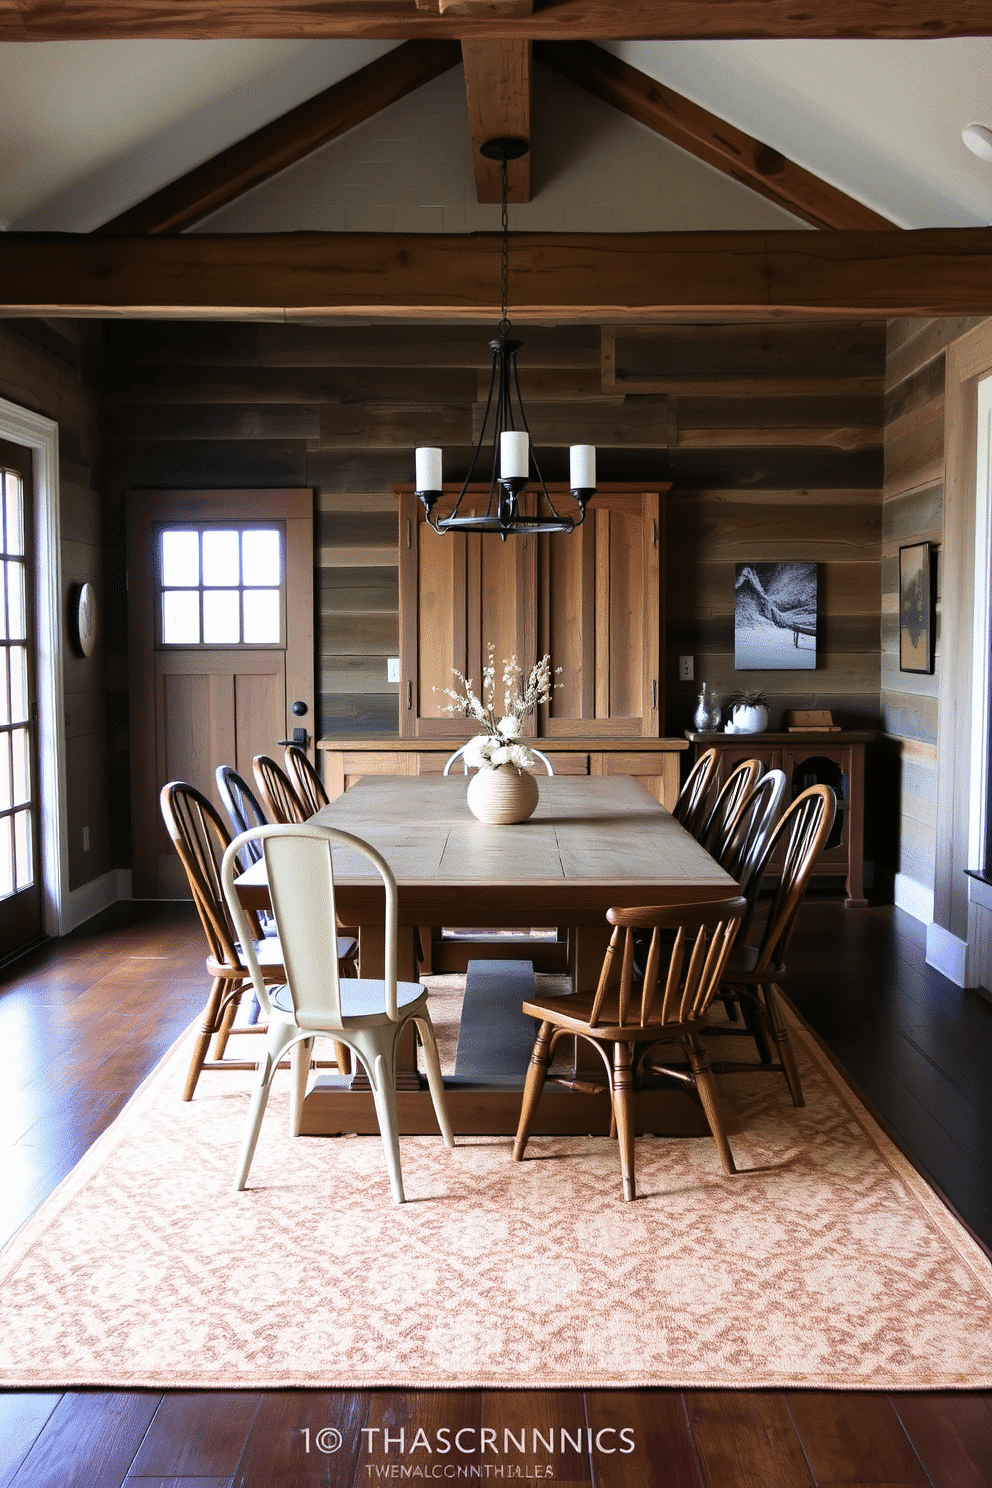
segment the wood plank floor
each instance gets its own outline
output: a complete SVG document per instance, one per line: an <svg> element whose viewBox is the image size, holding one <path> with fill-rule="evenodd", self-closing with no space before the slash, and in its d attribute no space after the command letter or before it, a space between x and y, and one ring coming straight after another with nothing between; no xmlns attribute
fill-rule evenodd
<svg viewBox="0 0 992 1488"><path fill-rule="evenodd" d="M0 1392L0 1488L303 1488L397 1481L553 1481L596 1488L849 1488L932 1484L936 1488L989 1488L992 1483L992 1395L962 1392L903 1394L821 1391L373 1391L180 1392L75 1390ZM203 948L193 914L180 906L121 906L63 942L42 948L0 974L0 1081L3 1214L0 1233L5 1240L66 1173L196 1013L204 995ZM992 1243L992 1168L988 1161L992 1106L992 1005L978 994L959 991L924 965L922 926L889 907L847 912L835 901L808 901L793 944L790 986L798 1006L908 1152L987 1245Z"/></svg>

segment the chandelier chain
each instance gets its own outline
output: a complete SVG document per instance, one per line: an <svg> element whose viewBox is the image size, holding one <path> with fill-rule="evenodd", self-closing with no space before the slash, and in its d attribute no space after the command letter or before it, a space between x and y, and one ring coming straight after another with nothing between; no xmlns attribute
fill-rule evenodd
<svg viewBox="0 0 992 1488"><path fill-rule="evenodd" d="M501 224L502 239L501 250L501 329L508 330L510 325L507 315L508 299L508 174L507 158L502 159L502 201Z"/></svg>

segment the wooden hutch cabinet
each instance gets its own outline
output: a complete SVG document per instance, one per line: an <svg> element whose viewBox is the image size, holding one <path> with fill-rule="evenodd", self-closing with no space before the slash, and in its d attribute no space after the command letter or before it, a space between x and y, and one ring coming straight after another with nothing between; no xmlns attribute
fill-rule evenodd
<svg viewBox="0 0 992 1488"><path fill-rule="evenodd" d="M365 774L422 774L442 769L448 754L475 732L469 720L442 711L454 668L472 680L478 693L488 644L493 643L497 667L514 654L526 672L545 653L562 672L551 702L528 721L527 732L551 758L556 773L635 776L664 806L673 807L679 790L679 762L686 740L662 738L664 699L664 502L667 483L648 488L634 484L600 485L581 526L569 535L514 536L503 542L493 535L433 532L411 486L394 486L399 502L400 695L398 740L321 740L328 793L334 795ZM552 485L548 489L567 511L571 501L564 486ZM478 486L469 492L484 506L489 487ZM502 685L497 675L497 704L502 704Z"/></svg>
<svg viewBox="0 0 992 1488"><path fill-rule="evenodd" d="M515 655L525 671L545 653L562 672L551 703L529 722L528 732L542 738L658 739L663 724L664 484L647 491L634 485L601 486L590 503L584 524L568 535L515 536L504 542L491 535L433 532L411 486L398 486L400 527L399 592L401 671L399 725L400 738L447 738L469 727L442 710L455 668L479 687L488 644L493 643L497 665ZM564 486L548 488L567 511L571 501ZM469 488L482 505L489 487Z"/></svg>

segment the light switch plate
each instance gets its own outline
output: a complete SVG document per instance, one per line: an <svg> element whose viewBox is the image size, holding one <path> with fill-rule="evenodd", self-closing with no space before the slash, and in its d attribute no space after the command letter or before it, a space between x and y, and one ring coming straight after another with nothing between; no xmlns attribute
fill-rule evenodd
<svg viewBox="0 0 992 1488"><path fill-rule="evenodd" d="M399 683L400 679L400 659L397 657L387 658L387 681Z"/></svg>
<svg viewBox="0 0 992 1488"><path fill-rule="evenodd" d="M680 656L679 661L679 681L690 681L694 680L694 658L691 656Z"/></svg>

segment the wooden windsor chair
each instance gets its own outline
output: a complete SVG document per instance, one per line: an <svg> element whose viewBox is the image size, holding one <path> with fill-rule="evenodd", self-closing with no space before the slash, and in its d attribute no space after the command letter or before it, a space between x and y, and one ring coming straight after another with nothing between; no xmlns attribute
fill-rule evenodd
<svg viewBox="0 0 992 1488"><path fill-rule="evenodd" d="M290 744L285 749L284 757L287 775L296 795L307 811L308 816L313 816L330 802L323 784L316 770L305 753L298 746Z"/></svg>
<svg viewBox="0 0 992 1488"><path fill-rule="evenodd" d="M660 1044L679 1044L689 1057L689 1069L650 1065L685 1082L697 1091L726 1173L737 1171L720 1116L716 1090L701 1035L709 1005L718 988L746 904L742 896L718 901L656 908L611 908L606 915L614 930L595 993L575 994L523 1002L523 1013L541 1021L527 1074L512 1160L522 1160L556 1041L564 1035L581 1038L595 1048L604 1066L615 1132L618 1138L625 1201L636 1197L634 1162L634 1078L646 1055ZM652 931L645 971L639 990L635 989L634 965L635 931ZM622 955L619 985L613 985L617 955Z"/></svg>
<svg viewBox="0 0 992 1488"><path fill-rule="evenodd" d="M764 772L765 766L761 760L754 758L741 762L731 771L718 793L700 833L699 839L703 847L719 860L719 853L733 829L738 812L747 796Z"/></svg>
<svg viewBox="0 0 992 1488"><path fill-rule="evenodd" d="M719 1026L720 1034L752 1036L759 1051L760 1062L713 1061L713 1070L722 1073L766 1071L783 1073L795 1106L805 1103L791 1038L780 1001L786 968L785 956L815 863L830 833L836 810L836 797L830 786L814 785L800 794L783 815L765 842L759 863L752 869L747 926L724 970L719 996L738 1000L745 1015L745 1027ZM767 908L758 905L757 890L769 866L780 874ZM772 1044L778 1050L778 1060L772 1058ZM753 937L757 945L745 943Z"/></svg>
<svg viewBox="0 0 992 1488"><path fill-rule="evenodd" d="M681 790L672 813L676 820L698 839L709 817L720 760L719 751L713 747L704 752L693 767Z"/></svg>
<svg viewBox="0 0 992 1488"><path fill-rule="evenodd" d="M277 762L267 755L261 754L253 757L253 772L270 824L298 824L306 821L312 814L301 799L292 782Z"/></svg>
<svg viewBox="0 0 992 1488"><path fill-rule="evenodd" d="M191 785L179 781L166 784L159 795L164 822L183 866L208 944L207 969L213 982L203 1011L183 1094L184 1101L191 1101L202 1069L254 1069L256 1062L224 1058L233 1022L244 989L252 986L251 975L222 891L220 871L223 858L232 837L210 801ZM251 934L258 942L257 960L267 981L275 983L286 980L278 939L266 938L256 917L248 921ZM214 1059L207 1061L210 1039L216 1035ZM244 1033L265 1031L255 1023L238 1031Z"/></svg>

